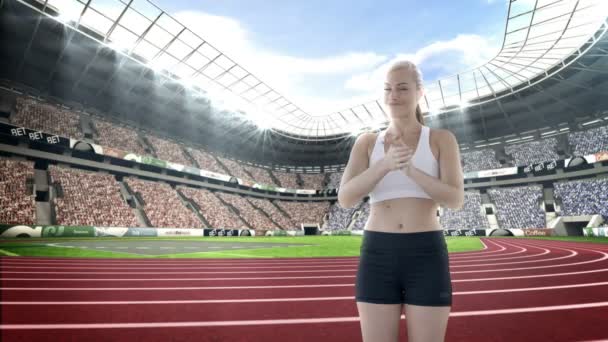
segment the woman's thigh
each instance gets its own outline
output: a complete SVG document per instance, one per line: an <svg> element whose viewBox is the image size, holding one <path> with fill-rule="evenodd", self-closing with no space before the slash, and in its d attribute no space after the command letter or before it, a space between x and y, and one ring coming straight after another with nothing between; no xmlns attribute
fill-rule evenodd
<svg viewBox="0 0 608 342"><path fill-rule="evenodd" d="M403 304L377 304L362 302L357 302L357 306L359 313L362 336L364 342L397 342L399 335L399 324L401 315L403 308Z"/></svg>
<svg viewBox="0 0 608 342"><path fill-rule="evenodd" d="M407 326L408 342L444 342L451 306L441 307L420 306L407 304L405 306L405 313Z"/></svg>

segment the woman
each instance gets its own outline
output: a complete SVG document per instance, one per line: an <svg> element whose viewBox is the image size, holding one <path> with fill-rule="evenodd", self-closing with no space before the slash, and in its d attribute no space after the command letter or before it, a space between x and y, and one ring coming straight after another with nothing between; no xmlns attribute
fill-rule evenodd
<svg viewBox="0 0 608 342"><path fill-rule="evenodd" d="M370 214L365 228L356 283L356 298L363 340L367 342L398 341L399 323L404 306L409 342L426 341L444 341L452 300L452 290L447 247L437 216L438 205L454 209L461 208L464 200L463 178L457 141L450 131L438 129L431 129L423 125L422 113L418 104L422 95L422 77L416 66L410 62L398 62L391 67L386 75L384 101L390 112L390 123L387 129L379 133L364 133L356 139L339 188L338 200L341 207L350 208L368 194L370 195Z"/></svg>

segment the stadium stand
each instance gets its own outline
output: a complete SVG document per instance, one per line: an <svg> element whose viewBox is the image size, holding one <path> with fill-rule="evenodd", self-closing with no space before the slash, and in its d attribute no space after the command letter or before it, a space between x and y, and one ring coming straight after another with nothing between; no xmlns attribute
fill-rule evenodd
<svg viewBox="0 0 608 342"><path fill-rule="evenodd" d="M272 171L273 175L280 181L282 187L289 188L293 188L297 189L302 187L297 184L297 179L295 173L290 173L278 171L274 170L276 171Z"/></svg>
<svg viewBox="0 0 608 342"><path fill-rule="evenodd" d="M131 129L117 125L107 121L95 119L93 123L98 134L95 141L100 145L110 147L124 151L133 153L144 156L148 154L139 143L137 132Z"/></svg>
<svg viewBox="0 0 608 342"><path fill-rule="evenodd" d="M291 218L286 216L270 202L271 201L266 199L252 198L247 199L255 206L261 209L269 215L273 220L279 224L280 228L285 229L292 229L298 227Z"/></svg>
<svg viewBox="0 0 608 342"><path fill-rule="evenodd" d="M0 224L35 224L36 219L35 204L35 195L33 191L29 194L26 183L28 178L31 179L34 177L34 166L32 162L8 160L9 159L0 159Z"/></svg>
<svg viewBox="0 0 608 342"><path fill-rule="evenodd" d="M352 230L362 230L364 229L368 219L370 212L370 206L369 201L365 201L359 208L360 212L360 214L353 225Z"/></svg>
<svg viewBox="0 0 608 342"><path fill-rule="evenodd" d="M507 229L512 228L546 228L545 213L541 206L542 194L542 186L538 185L533 185L524 187L489 189L488 192L489 196L496 206L497 211L496 214L499 227Z"/></svg>
<svg viewBox="0 0 608 342"><path fill-rule="evenodd" d="M244 180L253 181L252 176L249 175L245 170L241 164L233 160L228 159L223 157L217 156L217 158L229 171L232 176L239 178Z"/></svg>
<svg viewBox="0 0 608 342"><path fill-rule="evenodd" d="M266 169L255 167L244 165L243 164L243 168L247 171L253 176L255 181L261 184L272 185L278 186L275 181L274 181L270 175L268 170Z"/></svg>
<svg viewBox="0 0 608 342"><path fill-rule="evenodd" d="M226 202L233 206L239 211L239 215L255 229L279 229L279 227L272 222L269 218L257 209L252 206L251 203L246 200L244 196L232 194L218 192L216 195Z"/></svg>
<svg viewBox="0 0 608 342"><path fill-rule="evenodd" d="M328 210L330 204L328 201L318 202L299 202L279 201L275 201L276 204L288 213L298 226L302 223L317 223L321 225L323 221L323 217Z"/></svg>
<svg viewBox="0 0 608 342"><path fill-rule="evenodd" d="M582 156L604 151L608 151L608 126L603 126L578 132L573 132L568 134L568 140L571 147L573 155L578 156Z"/></svg>
<svg viewBox="0 0 608 342"><path fill-rule="evenodd" d="M185 156L181 146L174 142L161 138L151 135L147 135L146 138L152 145L156 153L157 158L161 160L168 161L180 164L187 166L194 166Z"/></svg>
<svg viewBox="0 0 608 342"><path fill-rule="evenodd" d="M482 208L481 195L476 192L465 191L464 203L461 209L456 210L440 207L440 223L443 229L485 229L489 228L489 223L487 218L483 212L482 214Z"/></svg>
<svg viewBox="0 0 608 342"><path fill-rule="evenodd" d="M327 227L328 230L343 230L347 228L350 223L352 219L353 214L358 210L363 203L361 203L351 208L345 208L341 207L337 201L329 208L329 219Z"/></svg>
<svg viewBox="0 0 608 342"><path fill-rule="evenodd" d="M332 189L338 189L340 184L343 173L342 172L339 172L335 173L331 173L329 177L329 182L327 188Z"/></svg>
<svg viewBox="0 0 608 342"><path fill-rule="evenodd" d="M302 179L304 183L302 187L306 189L322 189L324 188L323 183L325 178L325 174L321 173L317 174L299 174Z"/></svg>
<svg viewBox="0 0 608 342"><path fill-rule="evenodd" d="M181 193L189 199L195 202L198 207L200 207L200 212L213 228L231 228L235 229L242 228L248 228L246 224L239 218L239 216L222 203L218 197L210 191L205 189L197 189L179 185L177 188Z"/></svg>
<svg viewBox="0 0 608 342"><path fill-rule="evenodd" d="M518 144L505 146L505 153L513 158L516 166L527 166L531 164L560 159L560 158L556 150L557 144L557 138L548 138L542 140L534 141Z"/></svg>
<svg viewBox="0 0 608 342"><path fill-rule="evenodd" d="M16 99L16 112L12 119L12 124L30 129L42 131L46 133L58 135L71 138L80 139L84 137L83 133L79 130L79 115L50 104L44 104L30 98L20 97Z"/></svg>
<svg viewBox="0 0 608 342"><path fill-rule="evenodd" d="M162 228L167 227L190 228L201 228L203 224L194 213L183 204L176 191L168 184L159 182L146 181L131 177L125 177L124 181L129 187L134 195L138 198L143 199L144 203L141 203L148 219L153 227ZM139 196L135 195L139 192Z"/></svg>
<svg viewBox="0 0 608 342"><path fill-rule="evenodd" d="M604 178L600 179L592 179L558 182L554 183L554 194L557 199L561 200L561 210L559 214L563 216L593 215L598 214L602 216L604 220L608 220L608 179Z"/></svg>
<svg viewBox="0 0 608 342"><path fill-rule="evenodd" d="M214 157L208 152L197 149L192 148L188 148L189 152L198 164L200 168L206 170L222 174L226 174L226 170L224 170Z"/></svg>
<svg viewBox="0 0 608 342"><path fill-rule="evenodd" d="M62 196L54 199L57 224L64 225L113 227L138 227L138 221L132 210L120 195L120 188L118 183L112 175L82 170L71 169L49 165L49 172L52 183L62 188L57 193Z"/></svg>
<svg viewBox="0 0 608 342"><path fill-rule="evenodd" d="M485 170L501 168L502 166L496 158L496 154L495 150L491 149L484 149L468 152L463 152L461 156L463 163L463 171L466 172L478 171Z"/></svg>

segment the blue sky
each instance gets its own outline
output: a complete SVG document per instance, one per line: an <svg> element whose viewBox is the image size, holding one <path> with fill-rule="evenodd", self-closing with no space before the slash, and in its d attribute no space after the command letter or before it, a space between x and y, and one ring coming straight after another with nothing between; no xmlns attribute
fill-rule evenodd
<svg viewBox="0 0 608 342"><path fill-rule="evenodd" d="M417 63L422 71L426 84L438 79L482 64L496 55L502 42L509 0L400 0L381 1L313 0L283 1L261 0L153 0L155 4L302 109L312 115L324 115L373 101L381 97L386 70L394 61L407 59ZM116 0L94 0L92 6L117 18L123 5ZM74 6L74 0L50 0L51 4L59 6L69 16L78 17L82 5ZM102 32L106 32L111 23L85 16L84 21L88 20ZM132 6L137 9L145 7L145 0L135 0ZM124 19L131 25L146 27L145 23L136 24ZM151 12L146 14L150 19L158 15ZM517 0L522 3L534 0Z"/></svg>
<svg viewBox="0 0 608 342"><path fill-rule="evenodd" d="M202 1L180 0L160 0L155 3L223 51L307 112L320 115L344 109L376 99L381 93L384 70L395 59L412 59L419 64L426 82L479 65L496 54L502 41L508 6L506 0L470 0L464 1L442 0L419 1L407 0L374 1L370 0L350 1L344 0L322 1L318 0L296 1L243 0Z"/></svg>

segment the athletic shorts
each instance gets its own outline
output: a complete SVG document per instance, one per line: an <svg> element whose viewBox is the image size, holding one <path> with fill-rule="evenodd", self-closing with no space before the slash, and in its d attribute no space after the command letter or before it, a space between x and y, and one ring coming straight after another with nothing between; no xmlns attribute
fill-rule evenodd
<svg viewBox="0 0 608 342"><path fill-rule="evenodd" d="M452 289L447 245L442 230L409 233L397 233L381 232L365 230L360 251L360 256L356 279L356 301L380 304L399 304L403 303L424 306L451 306L452 300Z"/></svg>

